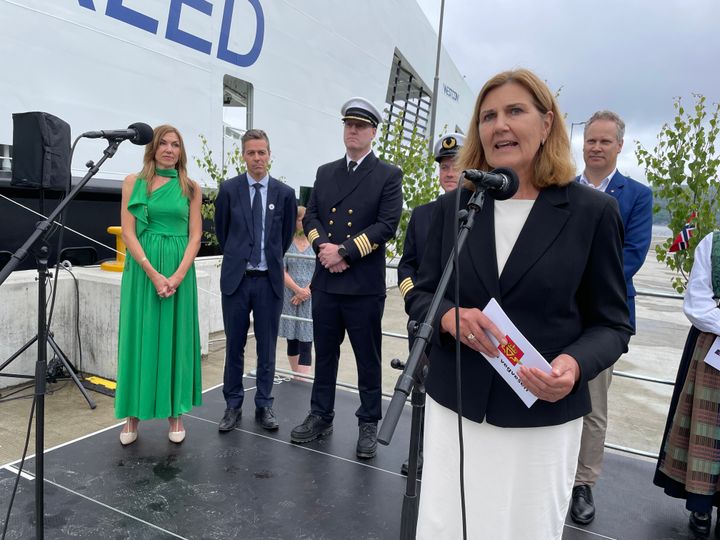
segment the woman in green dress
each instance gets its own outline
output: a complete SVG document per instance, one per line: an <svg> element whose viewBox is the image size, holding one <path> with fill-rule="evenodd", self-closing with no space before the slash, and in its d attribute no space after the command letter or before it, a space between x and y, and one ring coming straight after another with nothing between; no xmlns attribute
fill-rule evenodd
<svg viewBox="0 0 720 540"><path fill-rule="evenodd" d="M152 142L146 146L142 172L127 176L123 184L121 213L122 235L127 251L121 289L117 385L115 405L116 417L128 419L120 435L121 444L128 445L136 440L139 420L167 417L170 425L168 435L170 442L181 443L186 435L180 415L201 404L201 350L198 320L197 288L194 261L200 245L202 231L201 204L201 189L187 175L187 158L182 138L177 129L167 124L155 128Z"/></svg>

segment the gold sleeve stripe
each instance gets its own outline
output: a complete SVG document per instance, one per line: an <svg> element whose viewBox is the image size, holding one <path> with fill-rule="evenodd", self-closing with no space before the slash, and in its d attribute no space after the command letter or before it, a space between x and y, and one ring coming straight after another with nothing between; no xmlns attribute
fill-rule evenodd
<svg viewBox="0 0 720 540"><path fill-rule="evenodd" d="M363 257L371 253L372 250L371 245L366 235L367 234L362 234L354 240L360 252Z"/></svg>
<svg viewBox="0 0 720 540"><path fill-rule="evenodd" d="M399 288L402 296L404 298L410 290L414 288L414 284L411 277L407 277L399 284Z"/></svg>
<svg viewBox="0 0 720 540"><path fill-rule="evenodd" d="M361 257L365 256L364 247L360 238L361 237L359 237L352 239L355 244L359 252Z"/></svg>
<svg viewBox="0 0 720 540"><path fill-rule="evenodd" d="M317 230L318 229L312 229L309 233L308 235L308 239L311 244L316 240L319 238L319 234Z"/></svg>

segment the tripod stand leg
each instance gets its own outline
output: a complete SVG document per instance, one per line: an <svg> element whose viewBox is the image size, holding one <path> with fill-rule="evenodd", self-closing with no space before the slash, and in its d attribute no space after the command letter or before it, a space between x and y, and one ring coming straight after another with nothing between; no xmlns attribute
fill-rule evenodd
<svg viewBox="0 0 720 540"><path fill-rule="evenodd" d="M73 381L87 402L91 409L96 409L96 404L87 392L87 391L82 385L76 374L76 370L60 347L55 341L52 335L48 334L47 339L48 342L57 356L60 360L69 374Z"/></svg>
<svg viewBox="0 0 720 540"><path fill-rule="evenodd" d="M413 388L411 395L412 413L408 473L406 484L406 489L403 501L401 520L401 528L400 539L405 540L415 539L419 507L419 497L417 491L417 469L420 446L421 427L423 420L423 413L425 402L425 391L416 384Z"/></svg>
<svg viewBox="0 0 720 540"><path fill-rule="evenodd" d="M0 366L0 371L1 371L14 360L22 354L26 350L37 341L38 337L36 334L32 339L27 342L17 351Z"/></svg>

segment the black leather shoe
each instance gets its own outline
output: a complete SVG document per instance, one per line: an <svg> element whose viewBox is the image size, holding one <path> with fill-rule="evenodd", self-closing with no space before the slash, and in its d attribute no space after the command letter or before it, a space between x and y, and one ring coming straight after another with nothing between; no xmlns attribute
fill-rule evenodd
<svg viewBox="0 0 720 540"><path fill-rule="evenodd" d="M319 416L310 413L303 422L303 423L293 429L291 433L291 442L301 444L309 442L316 439L330 434L333 430L333 426L331 422L327 422Z"/></svg>
<svg viewBox="0 0 720 540"><path fill-rule="evenodd" d="M691 530L700 535L704 536L708 536L710 532L711 524L711 514L707 513L691 512L688 525Z"/></svg>
<svg viewBox="0 0 720 540"><path fill-rule="evenodd" d="M420 477L422 476L423 460L423 455L422 451L418 454L417 469L417 476ZM401 474L407 477L409 469L409 459L406 459L404 463L402 464L401 469Z"/></svg>
<svg viewBox="0 0 720 540"><path fill-rule="evenodd" d="M276 430L280 427L272 407L258 407L255 412L255 417L256 421L260 423L264 429L269 430Z"/></svg>
<svg viewBox="0 0 720 540"><path fill-rule="evenodd" d="M375 458L377 447L377 423L367 423L361 422L359 425L359 435L356 450L356 454L358 458L366 459Z"/></svg>
<svg viewBox="0 0 720 540"><path fill-rule="evenodd" d="M587 485L580 485L573 488L572 493L571 511L570 513L572 521L579 524L589 524L594 520L595 514L595 507L591 487Z"/></svg>
<svg viewBox="0 0 720 540"><path fill-rule="evenodd" d="M242 411L239 407L236 409L226 409L223 417L220 422L217 429L221 432L226 432L231 431L235 428L241 417Z"/></svg>

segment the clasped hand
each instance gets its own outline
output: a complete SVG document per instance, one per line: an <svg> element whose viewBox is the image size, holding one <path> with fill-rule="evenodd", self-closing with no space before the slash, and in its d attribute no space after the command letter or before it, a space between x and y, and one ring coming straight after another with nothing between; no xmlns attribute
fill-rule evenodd
<svg viewBox="0 0 720 540"><path fill-rule="evenodd" d="M298 305L308 300L311 296L311 292L309 287L305 287L300 289L291 299L291 305Z"/></svg>
<svg viewBox="0 0 720 540"><path fill-rule="evenodd" d="M175 294L178 286L182 280L174 274L168 278L158 273L156 277L152 279L153 285L155 286L157 294L162 298L167 298Z"/></svg>
<svg viewBox="0 0 720 540"><path fill-rule="evenodd" d="M349 265L342 256L338 254L339 245L328 243L323 243L319 245L318 258L321 264L332 273L339 273L349 268Z"/></svg>

